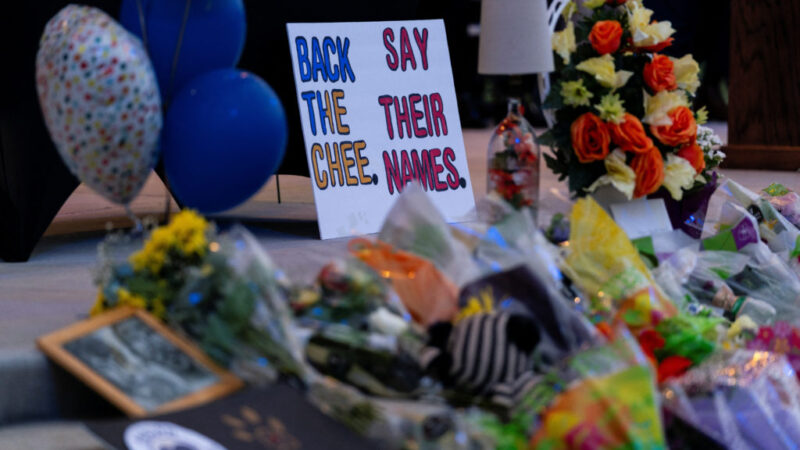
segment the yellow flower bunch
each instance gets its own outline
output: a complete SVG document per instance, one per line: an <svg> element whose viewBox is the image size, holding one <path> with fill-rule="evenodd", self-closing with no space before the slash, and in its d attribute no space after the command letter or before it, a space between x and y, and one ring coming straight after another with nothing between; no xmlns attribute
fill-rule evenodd
<svg viewBox="0 0 800 450"><path fill-rule="evenodd" d="M468 317L478 314L488 314L494 312L494 304L491 287L482 290L479 297L470 297L466 304L457 315L454 321L456 323Z"/></svg>
<svg viewBox="0 0 800 450"><path fill-rule="evenodd" d="M98 315L106 310L105 297L102 288L100 288L97 295L96 300L94 304L90 310L89 313L91 317Z"/></svg>
<svg viewBox="0 0 800 450"><path fill-rule="evenodd" d="M176 237L179 250L186 256L192 256L196 255L201 256L206 252L207 244L206 233L208 229L208 223L202 216L191 210L184 210L175 216L170 223L169 228Z"/></svg>
<svg viewBox="0 0 800 450"><path fill-rule="evenodd" d="M128 306L141 309L146 309L147 305L147 302L145 298L139 295L131 293L131 292L124 288L119 288L116 293L117 295L117 306Z"/></svg>
<svg viewBox="0 0 800 450"><path fill-rule="evenodd" d="M100 314L113 307L128 306L143 309L147 309L148 303L146 299L140 295L134 294L124 288L120 288L116 290L117 299L117 303L113 305L109 305L101 287L98 291L96 301L88 313L93 317ZM166 306L162 298L155 298L150 304L150 312L158 318L163 319L166 313Z"/></svg>
<svg viewBox="0 0 800 450"><path fill-rule="evenodd" d="M147 270L154 274L159 273L166 261L167 256L170 250L176 250L185 257L201 256L205 253L208 244L206 234L209 226L207 221L202 216L191 210L184 210L174 216L168 225L154 230L142 250L131 255L130 261L135 271Z"/></svg>

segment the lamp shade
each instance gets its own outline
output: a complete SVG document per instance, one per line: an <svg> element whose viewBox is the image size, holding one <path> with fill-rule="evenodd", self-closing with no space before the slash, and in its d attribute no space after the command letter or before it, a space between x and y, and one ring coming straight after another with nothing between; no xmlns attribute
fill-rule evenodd
<svg viewBox="0 0 800 450"><path fill-rule="evenodd" d="M551 46L551 35L548 25L547 7L546 0L482 0L481 13L478 72L482 74L512 75L521 74L544 73L554 70L553 56Z"/></svg>

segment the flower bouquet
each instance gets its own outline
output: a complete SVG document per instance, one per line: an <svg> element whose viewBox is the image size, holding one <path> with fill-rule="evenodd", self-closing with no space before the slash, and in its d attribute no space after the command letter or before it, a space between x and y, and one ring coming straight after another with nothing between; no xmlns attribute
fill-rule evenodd
<svg viewBox="0 0 800 450"><path fill-rule="evenodd" d="M710 185L717 185L713 170L725 157L718 149L720 142L710 129L700 126L708 120L705 108L695 109L692 102L699 85L700 67L690 54L677 59L659 53L672 44L674 30L669 22L651 20L653 12L644 7L641 0L585 0L580 11L572 2L563 11L566 27L553 35L553 48L556 54L556 70L551 89L543 106L555 112L555 124L540 140L553 148L554 156L546 155L547 166L563 179L567 179L572 195L583 196L609 184L629 200L659 193L678 202ZM703 193L706 198L713 192Z"/></svg>
<svg viewBox="0 0 800 450"><path fill-rule="evenodd" d="M230 368L246 380L261 382L281 374L304 378L305 372L301 351L294 338L290 313L286 304L285 291L276 268L255 239L241 226L221 235L217 233L214 226L193 211L184 210L173 217L168 225L151 230L142 248L120 262L110 256L111 245L107 242L100 247L100 262L95 281L99 287L97 300L89 314L94 315L118 306L128 306L145 309L195 340L205 352L220 364Z"/></svg>

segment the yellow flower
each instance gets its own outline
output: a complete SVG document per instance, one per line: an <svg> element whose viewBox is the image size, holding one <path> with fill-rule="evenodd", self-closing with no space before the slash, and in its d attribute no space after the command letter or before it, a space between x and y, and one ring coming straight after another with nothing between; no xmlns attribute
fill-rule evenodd
<svg viewBox="0 0 800 450"><path fill-rule="evenodd" d="M628 71L615 71L614 59L609 53L600 57L589 58L577 65L577 69L590 74L604 87L616 89L625 85L633 73Z"/></svg>
<svg viewBox="0 0 800 450"><path fill-rule="evenodd" d="M688 99L683 91L678 90L676 91L662 91L651 97L646 91L644 92L645 116L641 122L656 126L672 125L672 121L668 115L669 111L678 106L688 106Z"/></svg>
<svg viewBox="0 0 800 450"><path fill-rule="evenodd" d="M698 63L693 58L691 54L689 54L679 59L670 57L670 59L673 63L674 67L674 74L679 87L688 91L693 95L695 94L700 85L699 76L700 68Z"/></svg>
<svg viewBox="0 0 800 450"><path fill-rule="evenodd" d="M682 198L684 190L690 189L693 185L696 172L689 161L674 154L670 153L667 157L666 163L664 167L664 179L662 184L670 193L673 199L679 202Z"/></svg>
<svg viewBox="0 0 800 450"><path fill-rule="evenodd" d="M668 39L676 31L671 27L671 22L667 21L656 22L651 20L653 11L642 6L640 2L629 1L626 5L628 12L628 19L629 29L632 36L634 46L639 47L649 47L659 44Z"/></svg>
<svg viewBox="0 0 800 450"><path fill-rule="evenodd" d="M491 288L487 288L480 292L479 296L469 298L466 305L463 307L454 320L455 324L462 320L473 315L482 314L489 314L494 312L494 303Z"/></svg>
<svg viewBox="0 0 800 450"><path fill-rule="evenodd" d="M578 9L577 6L574 1L569 1L562 11L562 18L567 22L569 22L574 14L576 13Z"/></svg>
<svg viewBox="0 0 800 450"><path fill-rule="evenodd" d="M636 176L632 168L627 165L625 161L625 155L621 150L616 149L607 156L604 162L607 173L598 178L595 182L586 189L587 192L594 192L598 187L610 184L626 196L629 200L632 199L635 188Z"/></svg>
<svg viewBox="0 0 800 450"><path fill-rule="evenodd" d="M153 315L161 319L164 319L166 314L166 308L164 302L161 298L157 298L152 301L151 306L152 311L151 311Z"/></svg>
<svg viewBox="0 0 800 450"><path fill-rule="evenodd" d="M144 309L147 305L146 299L138 295L133 294L124 288L119 288L117 291L117 297L118 301L117 306L127 306Z"/></svg>
<svg viewBox="0 0 800 450"><path fill-rule="evenodd" d="M697 125L703 125L707 123L708 121L709 115L708 111L705 106L704 106L695 112L695 117Z"/></svg>
<svg viewBox="0 0 800 450"><path fill-rule="evenodd" d="M744 315L737 318L731 325L727 333L727 339L736 339L739 335L745 331L757 331L759 327L749 316Z"/></svg>
<svg viewBox="0 0 800 450"><path fill-rule="evenodd" d="M102 288L99 288L97 295L96 300L89 312L90 316L95 316L105 311L106 307L105 303L105 299Z"/></svg>
<svg viewBox="0 0 800 450"><path fill-rule="evenodd" d="M607 94L601 98L601 100L599 104L595 106L599 113L601 119L607 122L611 122L619 125L623 122L626 111L623 105L624 101L621 100L618 94Z"/></svg>
<svg viewBox="0 0 800 450"><path fill-rule="evenodd" d="M578 79L577 81L564 81L561 85L561 94L566 105L573 106L590 106L590 99L593 98L593 94L585 87L582 79Z"/></svg>
<svg viewBox="0 0 800 450"><path fill-rule="evenodd" d="M176 237L178 249L186 256L198 255L202 256L205 252L207 245L206 234L209 224L202 216L191 210L184 210L174 216L168 227L169 231Z"/></svg>
<svg viewBox="0 0 800 450"><path fill-rule="evenodd" d="M169 252L174 249L186 256L201 256L205 253L208 244L206 236L209 226L208 222L194 211L184 210L174 216L168 225L153 230L143 249L131 255L130 261L136 271L147 270L154 274L159 273L165 264Z"/></svg>
<svg viewBox="0 0 800 450"><path fill-rule="evenodd" d="M583 5L585 7L591 9L595 9L605 4L605 0L584 0Z"/></svg>
<svg viewBox="0 0 800 450"><path fill-rule="evenodd" d="M571 54L576 51L577 48L574 27L574 25L571 21L567 23L566 28L561 31L555 32L553 34L551 40L553 50L560 56L565 64L569 64L571 60Z"/></svg>

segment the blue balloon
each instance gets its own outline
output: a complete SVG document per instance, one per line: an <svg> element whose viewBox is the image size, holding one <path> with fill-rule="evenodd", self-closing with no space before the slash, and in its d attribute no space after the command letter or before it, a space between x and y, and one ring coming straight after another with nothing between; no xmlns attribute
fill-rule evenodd
<svg viewBox="0 0 800 450"><path fill-rule="evenodd" d="M167 178L173 192L181 202L204 213L220 212L236 206L255 194L278 168L283 158L287 139L287 122L284 110L277 96L267 83L252 73L234 69L219 69L190 80L175 96L166 116L161 142Z"/></svg>
<svg viewBox="0 0 800 450"><path fill-rule="evenodd" d="M143 37L141 22L144 18L147 49L157 76L162 98L167 102L191 78L214 69L235 67L239 60L245 43L246 27L243 0L206 0L190 2L186 0L123 0L119 20L125 28L139 37ZM171 82L173 61L181 32L187 3L189 7L189 12L182 38L174 78ZM139 5L143 14L140 18Z"/></svg>

